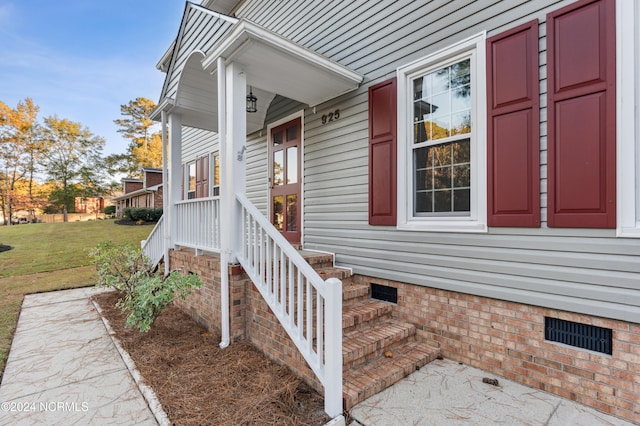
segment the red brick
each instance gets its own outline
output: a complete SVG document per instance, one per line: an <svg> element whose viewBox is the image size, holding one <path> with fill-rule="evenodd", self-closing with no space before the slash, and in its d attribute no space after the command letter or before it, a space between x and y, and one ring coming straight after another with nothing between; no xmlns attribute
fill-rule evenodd
<svg viewBox="0 0 640 426"><path fill-rule="evenodd" d="M564 365L563 370L568 373L592 380L594 380L595 376L594 372L574 367L568 365Z"/></svg>

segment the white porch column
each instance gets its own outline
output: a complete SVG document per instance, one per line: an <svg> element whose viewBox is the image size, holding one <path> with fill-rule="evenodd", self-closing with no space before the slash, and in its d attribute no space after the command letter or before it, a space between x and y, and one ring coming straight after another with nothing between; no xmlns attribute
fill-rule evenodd
<svg viewBox="0 0 640 426"><path fill-rule="evenodd" d="M235 63L231 63L226 66L226 128L227 136L225 141L227 148L227 157L224 163L227 167L226 174L226 183L230 196L230 201L231 221L229 225L231 236L230 245L231 255L229 261L233 263L237 262L236 254L241 250L241 225L240 221L241 211L238 203L235 198L235 193L246 193L246 165L245 161L246 149L246 75L241 67Z"/></svg>
<svg viewBox="0 0 640 426"><path fill-rule="evenodd" d="M221 201L220 213L221 217L221 328L222 339L220 343L221 349L226 347L230 344L229 319L230 308L228 267L230 263L236 263L241 240L241 212L234 195L239 192L244 193L246 188L245 179L245 163L244 159L246 140L246 76L240 67L233 63L226 65L224 58L218 57L217 62L218 106L218 126L220 153L221 175L220 195Z"/></svg>
<svg viewBox="0 0 640 426"><path fill-rule="evenodd" d="M169 190L166 194L169 199L167 200L168 206L167 211L168 215L167 217L169 224L169 241L168 248L175 248L176 235L177 231L176 204L182 199L181 189L182 184L181 167L182 122L180 115L169 113L169 151L168 155L169 161L168 169L169 175Z"/></svg>
<svg viewBox="0 0 640 426"><path fill-rule="evenodd" d="M164 253L164 274L167 275L170 273L169 251L170 239L169 229L170 223L168 219L169 216L168 191L169 184L168 179L167 135L167 115L164 109L161 113L161 125L162 147L162 180L163 184L162 189L163 193L163 197L162 201L163 205L163 231L164 239L163 243Z"/></svg>
<svg viewBox="0 0 640 426"><path fill-rule="evenodd" d="M227 136L226 127L226 68L224 58L218 57L217 62L218 113L218 133L221 171L220 194L221 253L220 257L221 295L221 341L219 345L222 348L226 348L230 343L230 316L229 281L228 271L230 252L230 246L231 234L230 229L227 225L231 220L231 213L228 206L232 203L232 194L227 186L227 181L228 159L229 155L226 140Z"/></svg>

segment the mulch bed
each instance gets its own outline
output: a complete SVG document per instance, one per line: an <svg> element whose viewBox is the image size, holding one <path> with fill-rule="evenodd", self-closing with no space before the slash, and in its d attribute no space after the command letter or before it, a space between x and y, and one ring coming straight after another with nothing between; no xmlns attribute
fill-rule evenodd
<svg viewBox="0 0 640 426"><path fill-rule="evenodd" d="M123 327L126 317L114 306L119 295L114 292L107 292L94 297L124 348L132 358L147 384L153 388L172 424L189 425L248 425L252 424L269 425L322 425L331 419L324 412L324 399L287 369L274 363L252 346L241 342L235 342L225 349L219 349L220 336L206 331L176 307L171 306L156 320L148 334Z"/></svg>

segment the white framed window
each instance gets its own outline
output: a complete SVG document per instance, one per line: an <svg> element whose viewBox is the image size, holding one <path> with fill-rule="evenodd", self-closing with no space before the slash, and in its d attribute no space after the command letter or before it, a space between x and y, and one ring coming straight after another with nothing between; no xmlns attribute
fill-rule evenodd
<svg viewBox="0 0 640 426"><path fill-rule="evenodd" d="M211 196L220 196L220 156L218 151L211 153L211 158L210 165L211 169L210 172L210 176L212 176L211 183L211 193L210 191Z"/></svg>
<svg viewBox="0 0 640 426"><path fill-rule="evenodd" d="M398 69L398 229L452 232L486 232L486 87L485 34L481 33Z"/></svg>
<svg viewBox="0 0 640 426"><path fill-rule="evenodd" d="M187 199L196 199L196 162L194 161L187 164L186 170L187 176L186 175L188 185L186 189L187 191Z"/></svg>

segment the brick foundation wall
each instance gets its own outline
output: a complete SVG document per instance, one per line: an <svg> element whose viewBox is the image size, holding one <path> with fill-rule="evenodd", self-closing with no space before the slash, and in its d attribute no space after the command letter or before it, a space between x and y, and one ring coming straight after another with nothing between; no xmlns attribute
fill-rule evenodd
<svg viewBox="0 0 640 426"><path fill-rule="evenodd" d="M287 367L321 394L324 389L312 371L256 288L239 266L230 266L229 290L231 302L230 313L230 333L231 341L246 340L276 362ZM209 330L220 331L221 322L220 299L220 265L219 258L211 256L195 256L193 250L184 249L169 252L171 270L179 270L198 274L204 283L203 287L195 291L185 300L176 300L175 304L197 322Z"/></svg>
<svg viewBox="0 0 640 426"><path fill-rule="evenodd" d="M361 276L356 276L356 282L387 285L398 289L398 305L393 315L417 325L421 337L441 348L443 356L538 389L543 390L640 424L640 324L607 319L442 290ZM613 355L606 355L544 340L544 316L613 329Z"/></svg>
<svg viewBox="0 0 640 426"><path fill-rule="evenodd" d="M197 274L203 282L203 286L192 293L184 300L176 300L174 303L197 322L209 330L215 330L220 332L221 322L220 262L219 258L211 256L195 256L193 250L184 249L176 251L172 249L169 254L171 270L180 270ZM245 288L250 281L241 271L239 267L229 266L229 296L231 300L230 315L230 341L245 339L245 322L246 311Z"/></svg>

